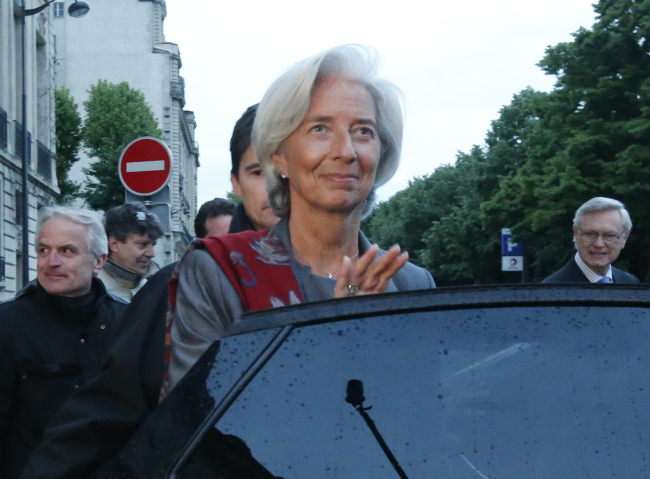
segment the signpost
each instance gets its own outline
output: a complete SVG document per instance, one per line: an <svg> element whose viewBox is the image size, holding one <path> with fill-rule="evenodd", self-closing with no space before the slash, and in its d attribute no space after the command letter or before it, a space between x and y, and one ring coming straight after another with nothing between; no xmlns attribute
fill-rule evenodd
<svg viewBox="0 0 650 479"><path fill-rule="evenodd" d="M170 213L170 194L168 184L171 177L173 162L172 154L165 142L153 137L140 137L128 144L122 153L118 165L118 174L122 183L126 190L126 198L127 202L141 201L150 211L158 216L165 231L169 231L171 222Z"/></svg>
<svg viewBox="0 0 650 479"><path fill-rule="evenodd" d="M502 271L522 271L522 281L523 283L524 261L524 252L523 245L519 243L515 243L512 238L511 232L509 228L504 228L501 230L502 246Z"/></svg>
<svg viewBox="0 0 650 479"><path fill-rule="evenodd" d="M155 137L142 137L132 141L123 151L118 164L118 172L121 182L127 190L136 195L145 196L153 195L162 189L168 182L170 178L173 164L171 152L165 143Z"/></svg>

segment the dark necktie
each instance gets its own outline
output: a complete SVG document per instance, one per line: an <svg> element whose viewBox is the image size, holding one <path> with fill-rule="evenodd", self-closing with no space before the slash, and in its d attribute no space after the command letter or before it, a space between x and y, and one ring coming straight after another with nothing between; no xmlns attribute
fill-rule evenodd
<svg viewBox="0 0 650 479"><path fill-rule="evenodd" d="M613 280L610 278L606 276L605 276L598 280L598 283L613 283Z"/></svg>

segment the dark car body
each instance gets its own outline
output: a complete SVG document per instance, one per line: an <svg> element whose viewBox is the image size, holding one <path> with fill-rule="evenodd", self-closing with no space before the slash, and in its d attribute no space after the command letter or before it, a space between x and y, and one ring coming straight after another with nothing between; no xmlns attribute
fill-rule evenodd
<svg viewBox="0 0 650 479"><path fill-rule="evenodd" d="M367 296L294 306L248 314L232 326L225 337L213 345L104 472L103 477L146 478L265 478L449 478L460 479L643 478L650 477L650 291L647 285L528 285L458 288ZM364 409L405 475L400 476L364 419L346 399L346 387L351 379L363 382Z"/></svg>

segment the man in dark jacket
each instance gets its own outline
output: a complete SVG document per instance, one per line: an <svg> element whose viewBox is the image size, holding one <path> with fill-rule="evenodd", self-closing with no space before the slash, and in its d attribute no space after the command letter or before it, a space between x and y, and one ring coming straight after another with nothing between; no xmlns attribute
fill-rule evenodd
<svg viewBox="0 0 650 479"><path fill-rule="evenodd" d="M89 381L99 373L102 362L111 344L118 322L127 306L125 302L108 294L102 284L94 276L106 262L107 242L100 216L93 211L63 207L47 207L40 210L36 231L37 279L21 291L15 298L0 305L0 478L9 479L18 478L33 448L41 441L46 425L73 391Z"/></svg>
<svg viewBox="0 0 650 479"><path fill-rule="evenodd" d="M577 250L573 258L562 268L543 280L544 283L569 283L573 282L592 283L639 283L638 277L611 266L624 247L632 228L632 222L629 214L622 203L614 199L602 197L595 197L583 204L576 212L573 223L573 240Z"/></svg>
<svg viewBox="0 0 650 479"><path fill-rule="evenodd" d="M87 479L103 463L119 452L124 445L151 412L158 405L165 367L165 340L168 299L167 284L177 264L173 263L165 267L152 276L133 299L122 321L119 333L98 377L75 393L55 417L45 435L45 439L30 458L22 477L26 479ZM204 224L194 225L198 236L208 234L209 215L205 215ZM226 208L223 214L228 215L230 209Z"/></svg>

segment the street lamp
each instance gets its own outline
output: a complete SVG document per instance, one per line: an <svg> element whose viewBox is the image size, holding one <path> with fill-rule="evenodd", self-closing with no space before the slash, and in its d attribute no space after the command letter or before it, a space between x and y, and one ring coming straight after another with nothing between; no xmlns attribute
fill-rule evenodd
<svg viewBox="0 0 650 479"><path fill-rule="evenodd" d="M56 0L49 0L44 4L32 9L27 9L25 5L26 0L22 0L22 47L21 51L22 57L22 116L23 138L22 179L22 201L23 205L22 222L22 244L23 256L22 254L23 287L29 283L29 216L28 218L29 208L28 181L29 180L28 161L29 141L27 123L27 109L26 54L25 56L27 31L26 24L26 18L39 13ZM74 18L78 18L87 14L89 10L89 6L84 2L75 1L68 9L69 14Z"/></svg>
<svg viewBox="0 0 650 479"><path fill-rule="evenodd" d="M89 10L89 6L84 2L79 2L77 0L69 7L68 11L69 15L75 18L79 18L85 16Z"/></svg>

